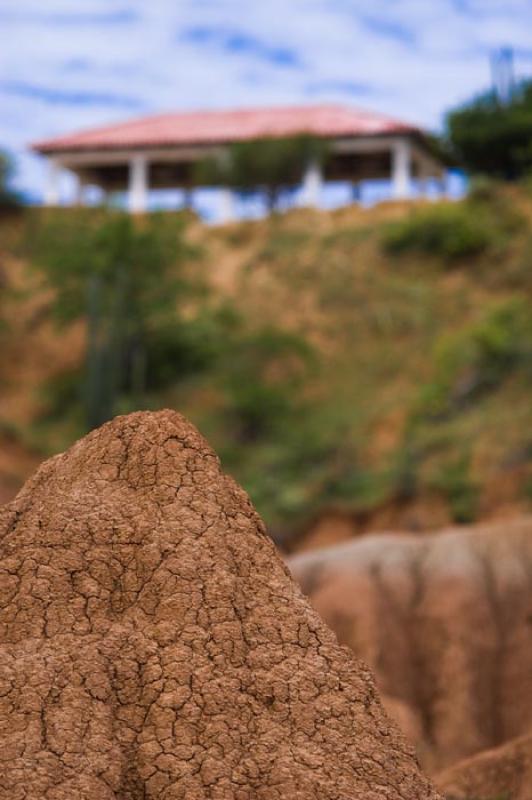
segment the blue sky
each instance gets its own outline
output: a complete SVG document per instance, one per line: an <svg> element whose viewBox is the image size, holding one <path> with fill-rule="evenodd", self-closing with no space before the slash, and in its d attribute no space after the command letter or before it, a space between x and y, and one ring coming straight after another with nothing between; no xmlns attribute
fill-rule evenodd
<svg viewBox="0 0 532 800"><path fill-rule="evenodd" d="M9 148L17 157L19 165L18 185L38 197L42 189L43 167L38 158L27 155L27 143L37 138L162 110L304 102L339 101L381 110L436 130L441 124L443 111L489 84L489 54L495 47L513 46L517 75L532 75L532 0L266 0L23 0L0 0L0 145Z"/></svg>

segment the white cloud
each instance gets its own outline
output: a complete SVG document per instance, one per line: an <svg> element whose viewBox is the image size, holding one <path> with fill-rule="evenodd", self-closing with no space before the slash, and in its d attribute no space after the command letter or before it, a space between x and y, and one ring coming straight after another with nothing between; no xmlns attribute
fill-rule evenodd
<svg viewBox="0 0 532 800"><path fill-rule="evenodd" d="M523 75L532 67L532 8L529 0L291 0L270 0L265 4L243 0L75 0L1 0L0 23L3 31L0 58L0 145L8 146L20 157L20 184L39 193L42 179L37 159L24 155L28 141L62 132L161 109L336 100L364 105L434 128L440 126L443 110L485 87L489 80L488 52L506 44L517 48L516 68Z"/></svg>

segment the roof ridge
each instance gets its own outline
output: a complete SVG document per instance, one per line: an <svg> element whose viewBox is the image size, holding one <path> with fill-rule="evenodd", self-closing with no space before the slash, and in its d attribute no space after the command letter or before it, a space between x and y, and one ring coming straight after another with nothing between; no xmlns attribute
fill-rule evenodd
<svg viewBox="0 0 532 800"><path fill-rule="evenodd" d="M403 131L418 131L417 126L377 111L332 102L328 103L298 104L194 110L169 111L132 118L119 122L80 130L54 137L42 139L31 143L32 150L43 153L60 152L65 149L104 148L155 146L159 144L210 143L257 138L264 136L289 136L305 130L318 136L373 135Z"/></svg>

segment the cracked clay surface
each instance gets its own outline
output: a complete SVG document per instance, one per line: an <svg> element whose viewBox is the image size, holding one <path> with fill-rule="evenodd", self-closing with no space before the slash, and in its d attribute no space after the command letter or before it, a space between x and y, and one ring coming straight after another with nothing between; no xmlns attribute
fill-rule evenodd
<svg viewBox="0 0 532 800"><path fill-rule="evenodd" d="M12 503L0 510L0 800L254 800L417 800L437 800L438 796L420 773L409 746L384 713L368 669L343 648L307 602L287 572L243 491L221 472L218 460L197 431L176 413L167 411L119 417L44 464Z"/></svg>

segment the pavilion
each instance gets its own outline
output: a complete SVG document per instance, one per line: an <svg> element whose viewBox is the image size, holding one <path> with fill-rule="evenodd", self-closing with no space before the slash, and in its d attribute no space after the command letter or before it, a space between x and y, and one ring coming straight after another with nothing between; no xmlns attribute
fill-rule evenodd
<svg viewBox="0 0 532 800"><path fill-rule="evenodd" d="M84 186L96 185L106 192L127 191L129 210L134 213L142 213L147 209L148 192L152 189L180 188L190 192L196 187L194 165L206 157L225 158L232 143L267 137L278 138L307 134L327 141L330 155L324 172L317 163L309 163L303 178L300 197L301 205L319 206L323 182L330 180L350 181L355 185L364 180L385 178L391 182L391 196L398 199L409 198L413 180L442 179L445 167L431 152L426 134L417 127L379 113L336 105L308 106L172 113L142 118L35 142L31 149L49 159L49 170L45 201L49 206L59 203L58 179L62 170L72 171L78 178L78 202L82 202ZM232 191L226 187L220 187L224 220L232 218Z"/></svg>

